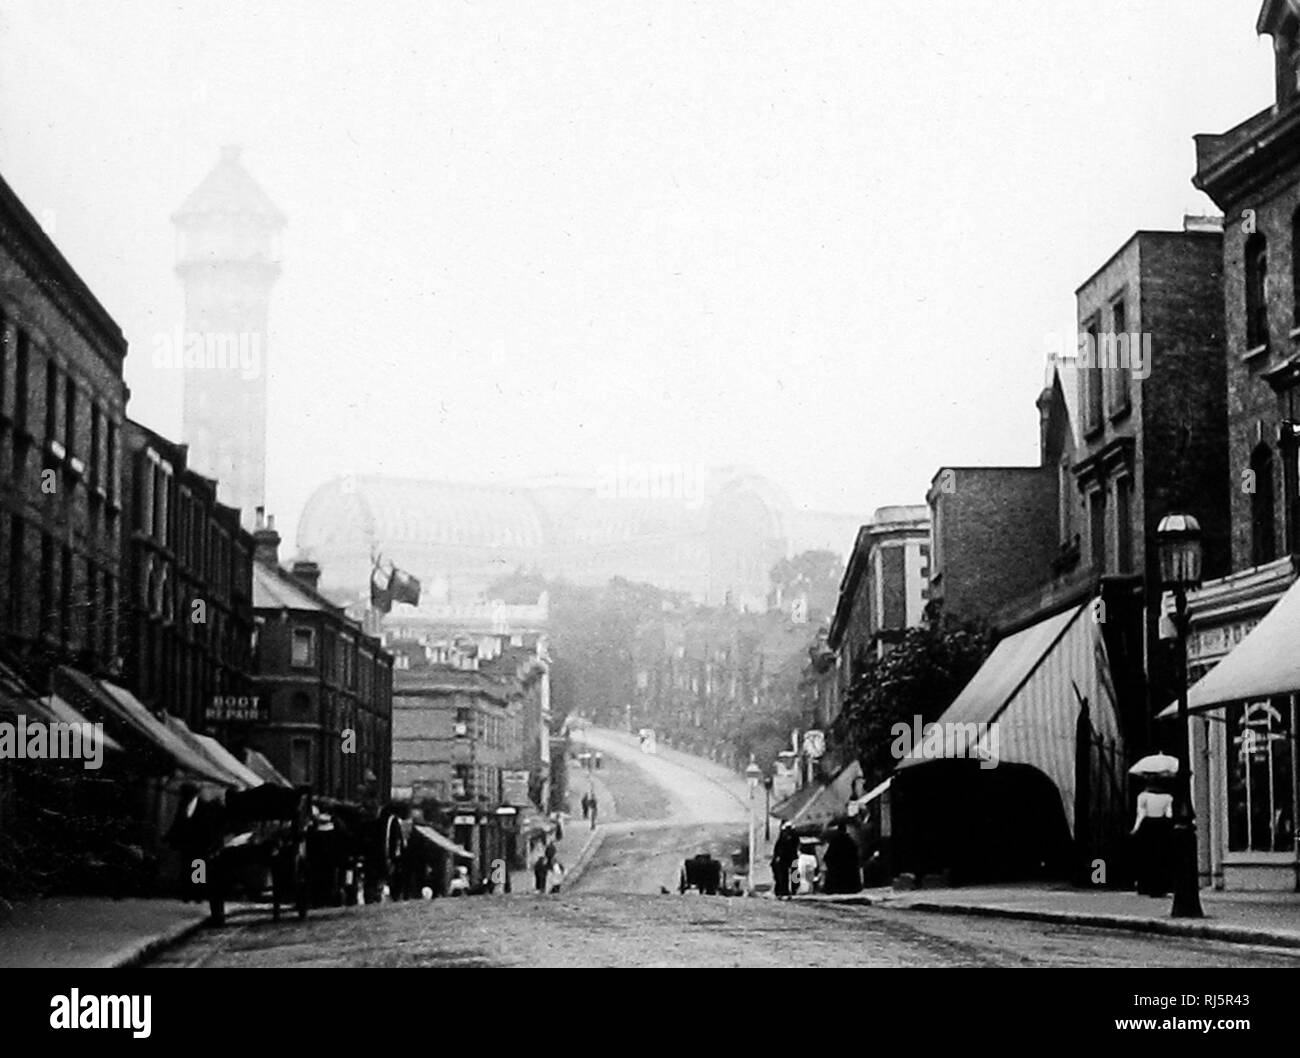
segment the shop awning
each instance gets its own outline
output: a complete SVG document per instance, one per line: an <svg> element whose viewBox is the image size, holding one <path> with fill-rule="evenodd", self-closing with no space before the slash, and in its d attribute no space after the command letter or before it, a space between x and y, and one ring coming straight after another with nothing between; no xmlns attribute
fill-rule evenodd
<svg viewBox="0 0 1300 1058"><path fill-rule="evenodd" d="M107 716L113 717L121 726L152 746L179 769L195 777L229 787L242 785L232 776L194 748L154 715L127 690L107 681L96 681L75 669L65 666L57 670L58 679L74 692L79 704L92 705Z"/></svg>
<svg viewBox="0 0 1300 1058"><path fill-rule="evenodd" d="M858 816L867 810L869 806L890 789L893 782L892 777L885 780L859 798L850 800L846 806L846 811L849 816Z"/></svg>
<svg viewBox="0 0 1300 1058"><path fill-rule="evenodd" d="M795 791L772 807L770 813L773 817L790 823L824 787L821 783L812 783Z"/></svg>
<svg viewBox="0 0 1300 1058"><path fill-rule="evenodd" d="M7 664L0 659L0 718L10 722L16 721L20 715L26 715L33 719L48 723L58 721L59 717L51 711L47 705L39 699L34 690Z"/></svg>
<svg viewBox="0 0 1300 1058"><path fill-rule="evenodd" d="M828 783L807 786L776 807L787 806L787 814L781 815L773 808L773 814L797 829L806 828L824 827L846 816L848 803L852 795L855 782L861 779L861 766L856 760L840 769ZM808 793L791 812L789 806L803 793Z"/></svg>
<svg viewBox="0 0 1300 1058"><path fill-rule="evenodd" d="M1203 711L1232 702L1261 699L1300 691L1300 580L1288 589L1273 607L1227 656L1188 690L1188 707L1190 711ZM1159 717L1171 717L1177 714L1177 702L1160 711Z"/></svg>
<svg viewBox="0 0 1300 1058"><path fill-rule="evenodd" d="M57 695L51 695L42 700L42 704L53 713L58 720L65 723L86 725L91 722L83 715L64 699ZM123 752L123 748L119 742L106 732L101 730L101 737L104 748L116 752Z"/></svg>
<svg viewBox="0 0 1300 1058"><path fill-rule="evenodd" d="M250 748L245 750L244 763L252 772L268 783L285 787L292 787L292 783L275 768L263 754Z"/></svg>
<svg viewBox="0 0 1300 1058"><path fill-rule="evenodd" d="M184 741L197 753L229 777L229 784L245 789L262 785L263 780L244 766L215 739L195 732L180 719L169 714L164 714L162 720L165 726Z"/></svg>
<svg viewBox="0 0 1300 1058"><path fill-rule="evenodd" d="M412 829L418 834L450 854L459 858L472 861L474 858L473 854L443 835L435 829L426 825L415 824Z"/></svg>
<svg viewBox="0 0 1300 1058"><path fill-rule="evenodd" d="M1094 742L1112 770L1122 758L1119 729L1109 663L1099 624L1091 618L1089 602L1045 619L1002 640L938 722L942 738L942 753L926 739L898 764L900 771L938 759L977 758L982 766L993 762L1031 765L1052 780L1059 791L1068 824L1073 832L1078 723L1081 697L1088 702ZM968 725L997 725L992 728Z"/></svg>

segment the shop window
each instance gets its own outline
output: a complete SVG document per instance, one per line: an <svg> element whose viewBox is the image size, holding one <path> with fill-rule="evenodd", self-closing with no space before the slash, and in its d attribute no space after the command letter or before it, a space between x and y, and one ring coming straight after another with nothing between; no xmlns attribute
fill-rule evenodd
<svg viewBox="0 0 1300 1058"><path fill-rule="evenodd" d="M1289 703L1283 698L1241 704L1228 709L1227 724L1228 765L1228 828L1229 850L1235 852L1291 852L1294 846L1293 791L1294 746Z"/></svg>

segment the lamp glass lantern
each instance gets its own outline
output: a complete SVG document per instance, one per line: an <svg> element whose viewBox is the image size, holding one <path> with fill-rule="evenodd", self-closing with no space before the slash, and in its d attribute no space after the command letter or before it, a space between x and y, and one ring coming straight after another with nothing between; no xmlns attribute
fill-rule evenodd
<svg viewBox="0 0 1300 1058"><path fill-rule="evenodd" d="M753 755L751 755L751 760L745 770L745 774L751 790L755 788L762 776L762 772Z"/></svg>
<svg viewBox="0 0 1300 1058"><path fill-rule="evenodd" d="M1195 588L1201 583L1202 561L1202 533L1198 522L1191 514L1169 514L1162 519L1157 528L1156 535L1162 586L1174 590Z"/></svg>

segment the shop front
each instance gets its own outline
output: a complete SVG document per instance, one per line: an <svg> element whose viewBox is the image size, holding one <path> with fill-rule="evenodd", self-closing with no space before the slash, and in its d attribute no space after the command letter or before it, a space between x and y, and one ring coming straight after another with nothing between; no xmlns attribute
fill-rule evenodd
<svg viewBox="0 0 1300 1058"><path fill-rule="evenodd" d="M1192 622L1188 645L1189 692L1188 697L1194 806L1198 821L1198 850L1203 884L1227 891L1300 891L1300 856L1295 823L1300 814L1300 778L1297 774L1297 696L1300 692L1300 592L1291 558L1208 583L1188 601ZM1176 723L1176 704L1163 710L1160 718Z"/></svg>

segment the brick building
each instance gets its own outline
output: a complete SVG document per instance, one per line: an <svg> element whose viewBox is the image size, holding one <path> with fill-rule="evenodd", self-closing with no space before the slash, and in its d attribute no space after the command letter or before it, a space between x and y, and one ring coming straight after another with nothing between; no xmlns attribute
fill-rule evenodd
<svg viewBox="0 0 1300 1058"><path fill-rule="evenodd" d="M253 577L253 602L256 625L255 672L256 715L227 725L227 741L234 749L253 748L264 754L292 783L310 785L315 794L347 801L377 803L387 798L391 777L392 655L317 590L320 568L312 561L296 561L290 571L281 568L278 558L279 537L272 520L263 520L259 511Z"/></svg>
<svg viewBox="0 0 1300 1058"><path fill-rule="evenodd" d="M931 613L942 612L960 620L982 621L1041 582L1060 553L1060 516L1057 500L1058 468L1046 462L1040 466L1020 467L945 466L935 473L927 493L932 537L929 588Z"/></svg>
<svg viewBox="0 0 1300 1058"><path fill-rule="evenodd" d="M1221 485L1230 515L1229 569L1206 570L1203 588L1188 599L1192 622L1187 661L1192 682L1216 668L1295 584L1300 543L1300 344L1300 74L1300 20L1290 4L1269 0L1262 5L1256 30L1273 38L1276 94L1272 104L1225 133L1196 135L1196 172L1192 182L1224 211L1219 299L1224 318L1224 338L1218 355L1226 373L1226 444ZM1190 722L1193 751L1192 776L1203 882L1227 889L1296 889L1300 868L1295 832L1300 783L1297 773L1297 717L1295 696L1256 694L1251 701L1229 699L1195 714Z"/></svg>
<svg viewBox="0 0 1300 1058"><path fill-rule="evenodd" d="M474 882L487 877L493 859L502 858L515 868L524 868L535 808L547 800L549 785L549 747L543 759L538 740L548 737L548 664L544 640L536 637L527 644L519 634L452 634L433 642L393 640L396 661L393 712L393 800L413 804L424 816L448 825L457 844L474 854Z"/></svg>
<svg viewBox="0 0 1300 1058"><path fill-rule="evenodd" d="M35 685L45 690L54 665L69 662L97 675L116 672L122 522L119 480L120 440L128 392L122 377L126 346L122 332L6 183L0 179L0 435L0 641Z"/></svg>
<svg viewBox="0 0 1300 1058"><path fill-rule="evenodd" d="M123 682L154 712L165 710L197 731L224 726L226 700L251 694L253 621L252 590L254 540L240 525L239 512L216 501L216 483L189 468L187 449L128 419L123 434L123 485L129 533L122 566L125 612L122 623Z"/></svg>

